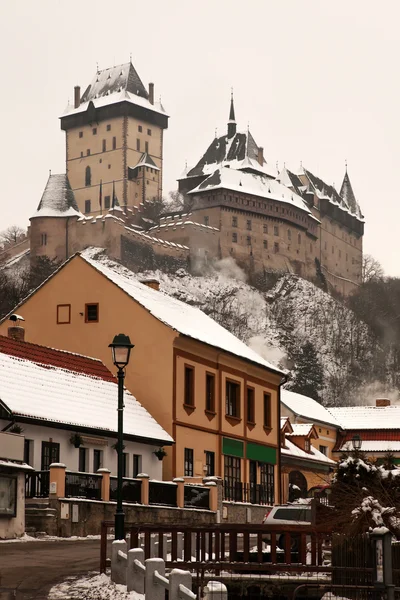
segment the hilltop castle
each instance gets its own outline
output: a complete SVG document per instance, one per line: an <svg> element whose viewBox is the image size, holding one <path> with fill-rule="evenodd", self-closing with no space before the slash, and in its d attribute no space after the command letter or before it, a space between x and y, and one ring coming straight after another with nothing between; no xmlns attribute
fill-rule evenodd
<svg viewBox="0 0 400 600"><path fill-rule="evenodd" d="M303 167L294 173L285 167L280 173L264 156L263 148L257 145L250 131L238 132L232 96L226 134L213 140L200 160L179 179L179 191L189 200L190 213L168 216L146 231L139 226L141 213L148 202L162 196L163 134L168 125L168 117L162 105L154 101L154 84L145 87L131 63L99 71L81 97L80 87L75 87L74 102L61 117L61 128L66 133L66 174L50 176L38 207L31 219L30 234L31 260L44 255L61 260L90 245L106 247L110 255L134 269L189 267L230 256L250 274L261 274L273 270L296 273L308 279L322 278L334 289L349 294L361 281L364 220L346 171L340 193Z"/></svg>

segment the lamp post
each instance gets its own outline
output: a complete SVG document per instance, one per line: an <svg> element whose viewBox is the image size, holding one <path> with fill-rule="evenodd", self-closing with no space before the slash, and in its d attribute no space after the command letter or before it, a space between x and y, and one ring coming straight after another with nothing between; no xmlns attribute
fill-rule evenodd
<svg viewBox="0 0 400 600"><path fill-rule="evenodd" d="M360 436L361 435L355 434L352 439L352 446L354 451L359 451L361 448L362 444L362 440Z"/></svg>
<svg viewBox="0 0 400 600"><path fill-rule="evenodd" d="M118 380L118 431L117 454L118 459L117 480L117 507L115 515L115 539L119 540L124 538L124 514L122 506L122 489L123 467L123 415L124 405L123 401L125 369L129 362L131 349L135 346L130 341L130 337L123 334L119 334L114 337L113 341L109 346L112 351L112 359L114 364L118 370L117 374Z"/></svg>

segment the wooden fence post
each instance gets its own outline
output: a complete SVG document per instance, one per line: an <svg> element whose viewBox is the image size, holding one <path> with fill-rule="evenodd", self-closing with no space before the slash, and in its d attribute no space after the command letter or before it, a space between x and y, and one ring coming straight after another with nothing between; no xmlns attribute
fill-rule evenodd
<svg viewBox="0 0 400 600"><path fill-rule="evenodd" d="M145 575L145 587L146 595L149 599L154 600L165 600L165 589L154 581L154 574L156 570L160 575L165 576L165 564L163 559L157 558L152 558L145 561L146 572Z"/></svg>
<svg viewBox="0 0 400 600"><path fill-rule="evenodd" d="M127 544L125 540L114 540L112 544L111 559L111 579L114 583L126 585L126 576L127 558L123 559L119 553L120 551L126 555L127 549Z"/></svg>
<svg viewBox="0 0 400 600"><path fill-rule="evenodd" d="M127 575L126 579L127 583L127 592L133 591L139 594L144 594L145 590L145 576L144 555L144 551L139 548L135 548L128 551L127 571Z"/></svg>

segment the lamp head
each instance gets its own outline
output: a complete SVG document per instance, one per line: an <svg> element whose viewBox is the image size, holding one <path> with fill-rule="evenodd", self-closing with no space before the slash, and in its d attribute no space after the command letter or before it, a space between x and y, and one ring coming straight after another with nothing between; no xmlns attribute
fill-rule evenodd
<svg viewBox="0 0 400 600"><path fill-rule="evenodd" d="M124 334L119 334L114 337L113 342L109 346L112 351L112 357L114 365L118 368L121 369L125 368L129 362L131 349L135 346L131 342L129 337Z"/></svg>

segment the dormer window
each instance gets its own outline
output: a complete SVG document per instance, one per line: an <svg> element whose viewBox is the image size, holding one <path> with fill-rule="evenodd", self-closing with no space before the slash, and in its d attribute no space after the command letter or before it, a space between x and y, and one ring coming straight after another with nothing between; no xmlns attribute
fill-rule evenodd
<svg viewBox="0 0 400 600"><path fill-rule="evenodd" d="M310 442L307 438L305 441L305 450L306 452L310 452Z"/></svg>

